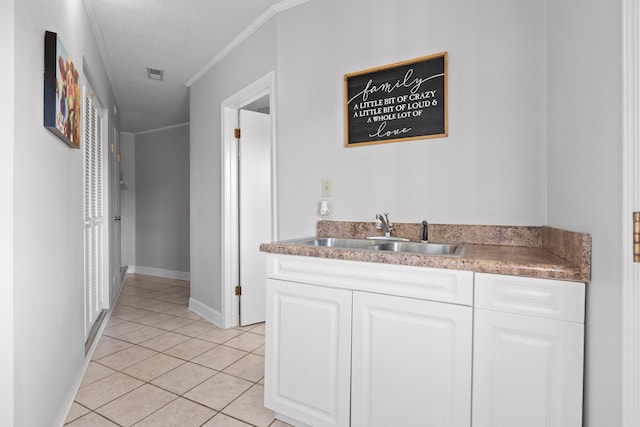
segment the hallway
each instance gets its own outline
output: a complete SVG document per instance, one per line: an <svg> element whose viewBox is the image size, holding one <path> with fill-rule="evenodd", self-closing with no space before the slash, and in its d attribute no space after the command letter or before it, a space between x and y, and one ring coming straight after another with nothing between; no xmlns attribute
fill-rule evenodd
<svg viewBox="0 0 640 427"><path fill-rule="evenodd" d="M217 328L188 309L189 282L134 274L129 276L96 349L66 421L66 426L139 426L222 427L267 426L282 427L288 425L273 419L273 413L263 407L264 345L264 324L225 330Z"/></svg>

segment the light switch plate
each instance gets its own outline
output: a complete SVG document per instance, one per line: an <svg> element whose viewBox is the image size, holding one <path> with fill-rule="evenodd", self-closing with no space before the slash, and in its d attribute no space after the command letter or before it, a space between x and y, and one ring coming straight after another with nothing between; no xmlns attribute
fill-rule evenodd
<svg viewBox="0 0 640 427"><path fill-rule="evenodd" d="M324 197L331 197L332 189L332 187L331 180L327 179L323 179L321 185L321 196Z"/></svg>

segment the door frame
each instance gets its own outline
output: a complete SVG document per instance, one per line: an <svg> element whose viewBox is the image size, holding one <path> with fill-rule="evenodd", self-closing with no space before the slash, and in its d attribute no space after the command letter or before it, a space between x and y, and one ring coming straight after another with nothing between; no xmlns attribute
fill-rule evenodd
<svg viewBox="0 0 640 427"><path fill-rule="evenodd" d="M228 98L221 102L222 162L221 193L222 197L221 204L221 268L222 328L230 328L238 325L239 301L234 291L235 287L238 283L239 258L238 187L238 152L234 130L237 126L238 116L238 110L265 95L269 95L271 126L271 240L276 241L278 235L277 222L276 124L275 79L274 72L270 72Z"/></svg>
<svg viewBox="0 0 640 427"><path fill-rule="evenodd" d="M120 133L114 124L110 129L113 133L112 140L108 145L113 144L114 149L111 154L113 165L112 176L108 177L109 183L112 187L112 211L107 219L111 228L109 232L110 247L113 247L109 266L110 276L109 285L110 289L109 294L109 302L114 305L118 295L122 287L124 278L121 269L122 264L121 259L122 247L121 224L121 192L121 148ZM110 150L108 147L107 156Z"/></svg>
<svg viewBox="0 0 640 427"><path fill-rule="evenodd" d="M114 256L112 253L113 239L112 235L113 229L112 219L114 215L113 205L115 194L114 186L112 181L115 158L112 154L111 147L114 142L112 134L113 122L110 117L108 108L103 106L99 98L98 101L101 107L100 111L103 118L103 199L103 249L103 309L109 310L114 306L115 301L112 297L112 289L115 285L112 280L113 275L112 266Z"/></svg>
<svg viewBox="0 0 640 427"><path fill-rule="evenodd" d="M640 425L640 265L633 262L633 235L632 212L640 210L640 125L640 53L640 7L636 0L622 0L623 40L623 88L623 183L622 230L623 234L622 281L622 418L624 427L632 427Z"/></svg>

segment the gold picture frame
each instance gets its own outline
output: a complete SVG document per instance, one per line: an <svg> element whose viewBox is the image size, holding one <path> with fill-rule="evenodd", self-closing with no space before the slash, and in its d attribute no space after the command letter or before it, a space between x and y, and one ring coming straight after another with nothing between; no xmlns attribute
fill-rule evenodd
<svg viewBox="0 0 640 427"><path fill-rule="evenodd" d="M447 52L435 54L344 75L344 105L345 147L362 146L385 143L444 137L448 136L447 68L448 56Z"/></svg>

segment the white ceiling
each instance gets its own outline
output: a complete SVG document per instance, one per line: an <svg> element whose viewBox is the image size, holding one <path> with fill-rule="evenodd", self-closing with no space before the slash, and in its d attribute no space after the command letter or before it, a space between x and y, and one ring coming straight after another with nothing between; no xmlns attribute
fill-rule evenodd
<svg viewBox="0 0 640 427"><path fill-rule="evenodd" d="M283 0L84 0L116 98L120 112L121 131L135 133L189 122L188 87L184 85L202 70L246 29L275 8L278 3L291 3ZM164 70L164 81L157 81L148 79L146 66Z"/></svg>

